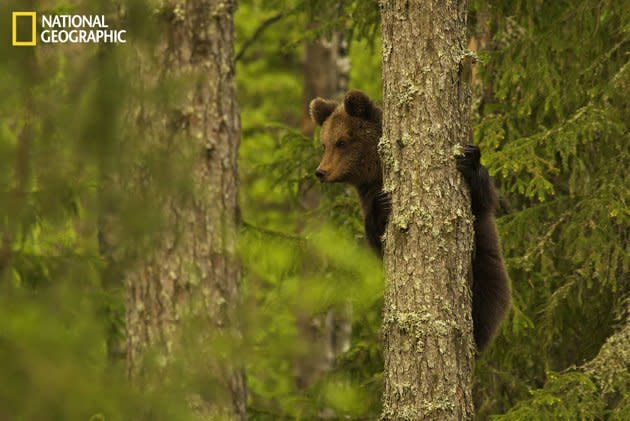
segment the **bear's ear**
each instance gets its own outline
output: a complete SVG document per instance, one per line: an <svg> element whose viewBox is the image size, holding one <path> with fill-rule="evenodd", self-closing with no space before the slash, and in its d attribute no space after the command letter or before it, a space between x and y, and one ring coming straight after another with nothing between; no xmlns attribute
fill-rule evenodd
<svg viewBox="0 0 630 421"><path fill-rule="evenodd" d="M322 125L325 120L330 116L337 106L338 104L337 102L323 99L318 97L312 100L309 107L311 117L314 122L318 125Z"/></svg>
<svg viewBox="0 0 630 421"><path fill-rule="evenodd" d="M362 92L357 90L351 90L345 95L344 102L344 106L345 110L350 116L362 118L367 119L371 119L373 114L374 106L368 96Z"/></svg>

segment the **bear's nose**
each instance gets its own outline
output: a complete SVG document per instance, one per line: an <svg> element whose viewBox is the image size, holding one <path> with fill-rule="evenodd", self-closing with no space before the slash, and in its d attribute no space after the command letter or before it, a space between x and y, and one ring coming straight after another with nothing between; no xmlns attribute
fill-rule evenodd
<svg viewBox="0 0 630 421"><path fill-rule="evenodd" d="M318 169L315 172L315 174L321 183L322 181L323 183L326 172L322 170Z"/></svg>

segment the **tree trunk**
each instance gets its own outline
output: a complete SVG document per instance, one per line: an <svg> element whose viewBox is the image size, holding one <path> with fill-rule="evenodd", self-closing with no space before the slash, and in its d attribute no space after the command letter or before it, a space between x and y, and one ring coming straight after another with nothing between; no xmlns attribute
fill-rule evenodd
<svg viewBox="0 0 630 421"><path fill-rule="evenodd" d="M350 66L347 50L347 43L343 31L334 31L328 39L322 38L306 43L305 48L304 75L304 90L302 112L302 133L306 136L312 136L315 126L310 116L309 109L310 101L317 97L332 99L340 98L347 91Z"/></svg>
<svg viewBox="0 0 630 421"><path fill-rule="evenodd" d="M154 147L172 149L172 160L188 158L192 176L191 193L184 204L180 194L171 194L160 203L166 228L152 256L147 258L127 276L127 361L130 378L137 380L143 375L143 358L149 348L158 355L158 362L167 367L177 353L188 346L182 343L185 322L199 322L191 343L200 344L207 350L212 340L230 334L240 281L240 269L235 260L235 230L237 223L237 155L240 132L239 115L235 96L233 50L233 16L236 6L234 0L190 0L184 3L171 1L163 5L160 15L165 19L164 37L157 54L158 60L157 68L145 68L143 78L150 79L158 86L169 80L177 80L187 84L180 103L168 103L166 112L161 109L148 118L137 117L150 127L147 141L155 142ZM211 402L203 398L200 390L190 391L189 401L203 419L232 418L245 419L245 388L243 373L229 361L216 361L216 347L212 347L214 361L208 361L205 355L197 354L194 370L201 372L219 386Z"/></svg>
<svg viewBox="0 0 630 421"><path fill-rule="evenodd" d="M485 3L477 7L476 16L476 20L474 28L470 28L471 33L468 42L468 49L473 53L485 52L489 49L492 38L490 15L490 6ZM470 80L470 85L472 93L472 105L471 109L479 115L481 114L485 105L492 102L493 92L492 80L487 78L485 85L479 74L478 65L473 65L471 69ZM473 118L477 119L477 114Z"/></svg>
<svg viewBox="0 0 630 421"><path fill-rule="evenodd" d="M384 166L384 189L391 194L392 212L386 232L384 258L387 286L385 296L383 329L385 362L383 420L463 420L472 418L473 410L471 389L474 354L471 313L471 261L473 232L469 198L463 179L456 169L455 156L469 137L469 89L460 79L465 60L467 1L440 2L435 0L386 0L381 2L383 45L382 49L384 92L383 136L379 146Z"/></svg>
<svg viewBox="0 0 630 421"><path fill-rule="evenodd" d="M304 54L304 79L301 132L308 137L313 136L315 125L310 115L309 107L311 100L320 97L330 99L342 98L348 87L350 64L347 41L343 30L336 30L328 37L323 37L306 42ZM352 331L351 318L351 308L349 302L342 311L331 309L324 315L314 317L308 314L298 314L298 327L303 340L309 343L309 353L296 362L296 383L299 388L305 388L310 385L323 374L332 368L337 357L349 349ZM313 189L313 183L302 183L300 202L304 210L313 210L318 206L321 194L319 189ZM301 231L304 227L298 225L297 230ZM314 29L312 24L308 29Z"/></svg>
<svg viewBox="0 0 630 421"><path fill-rule="evenodd" d="M630 302L627 302L624 312L626 321L606 341L593 359L578 367L573 366L548 378L543 388L532 391L532 399L522 400L509 411L495 418L499 420L522 419L569 419L571 413L574 419L627 419L627 391L630 384ZM592 402L596 402L600 407L596 408Z"/></svg>

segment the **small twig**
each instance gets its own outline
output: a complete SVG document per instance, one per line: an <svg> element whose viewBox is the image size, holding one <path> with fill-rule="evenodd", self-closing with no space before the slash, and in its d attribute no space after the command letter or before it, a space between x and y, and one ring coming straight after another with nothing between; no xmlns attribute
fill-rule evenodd
<svg viewBox="0 0 630 421"><path fill-rule="evenodd" d="M258 226L242 220L241 224L244 228L259 232L259 233L270 236L278 238L282 238L288 240L295 241L301 243L305 241L305 239L299 236L270 229Z"/></svg>
<svg viewBox="0 0 630 421"><path fill-rule="evenodd" d="M282 12L278 13L263 21L254 32L252 36L244 42L240 49L237 53L234 60L236 62L240 60L243 56L247 50L260 36L268 27L275 23L294 11L294 9L287 12Z"/></svg>

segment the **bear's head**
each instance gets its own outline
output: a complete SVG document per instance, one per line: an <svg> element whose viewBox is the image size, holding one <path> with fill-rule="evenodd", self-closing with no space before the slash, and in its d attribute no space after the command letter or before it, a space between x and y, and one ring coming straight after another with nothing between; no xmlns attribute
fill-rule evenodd
<svg viewBox="0 0 630 421"><path fill-rule="evenodd" d="M320 142L324 149L323 157L315 173L321 182L346 182L359 188L379 182L382 178L381 171L381 164L377 149L378 143L382 133L382 112L363 92L352 90L345 95L343 103L317 98L310 102L310 114L315 123L321 126L320 135Z"/></svg>

